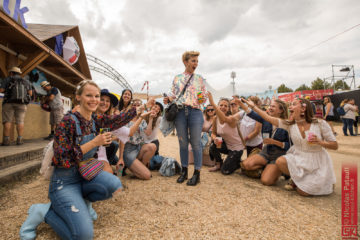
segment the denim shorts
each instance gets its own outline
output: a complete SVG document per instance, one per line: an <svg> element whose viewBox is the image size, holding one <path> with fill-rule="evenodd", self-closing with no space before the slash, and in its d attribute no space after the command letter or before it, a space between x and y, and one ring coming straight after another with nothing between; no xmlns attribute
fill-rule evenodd
<svg viewBox="0 0 360 240"><path fill-rule="evenodd" d="M128 142L128 143L125 144L123 156L124 161L125 165L125 166L129 168L137 157L140 151L141 147L141 145L135 145Z"/></svg>
<svg viewBox="0 0 360 240"><path fill-rule="evenodd" d="M280 150L276 148L272 150L270 154L268 152L268 146L265 146L259 154L261 156L266 159L267 163L270 164L275 164L277 158L286 154L286 151L284 150Z"/></svg>

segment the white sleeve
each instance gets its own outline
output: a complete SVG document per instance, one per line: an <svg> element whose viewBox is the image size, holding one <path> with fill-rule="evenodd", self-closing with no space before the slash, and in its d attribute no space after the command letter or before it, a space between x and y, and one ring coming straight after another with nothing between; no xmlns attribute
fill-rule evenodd
<svg viewBox="0 0 360 240"><path fill-rule="evenodd" d="M285 120L281 119L278 119L279 123L278 124L278 128L281 128L289 132L290 127L291 126L285 123Z"/></svg>
<svg viewBox="0 0 360 240"><path fill-rule="evenodd" d="M116 136L121 142L125 144L129 139L130 128L124 126L120 128L113 131L112 130L112 134Z"/></svg>
<svg viewBox="0 0 360 240"><path fill-rule="evenodd" d="M321 132L321 135L324 140L329 142L336 141L336 138L333 133L331 128L327 122L319 119L319 124Z"/></svg>

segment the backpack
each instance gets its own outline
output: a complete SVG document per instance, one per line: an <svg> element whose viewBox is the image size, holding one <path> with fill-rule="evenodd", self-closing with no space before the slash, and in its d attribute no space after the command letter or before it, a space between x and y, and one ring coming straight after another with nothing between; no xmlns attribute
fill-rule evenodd
<svg viewBox="0 0 360 240"><path fill-rule="evenodd" d="M344 109L344 107L341 107L341 106L336 109L336 110L339 116L344 116L346 113Z"/></svg>
<svg viewBox="0 0 360 240"><path fill-rule="evenodd" d="M16 77L11 77L8 89L8 102L14 103L18 103L27 104L31 101L29 94L28 96L28 90L26 85L27 85L25 80L19 76L14 76Z"/></svg>

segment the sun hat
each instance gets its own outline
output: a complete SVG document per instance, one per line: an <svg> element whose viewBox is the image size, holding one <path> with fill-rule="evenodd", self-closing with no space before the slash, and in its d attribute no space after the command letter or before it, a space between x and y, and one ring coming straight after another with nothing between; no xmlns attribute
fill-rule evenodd
<svg viewBox="0 0 360 240"><path fill-rule="evenodd" d="M42 81L40 84L40 85L43 89L46 85L47 86L51 84L47 81Z"/></svg>
<svg viewBox="0 0 360 240"><path fill-rule="evenodd" d="M154 103L160 107L160 112L162 113L164 109L163 105L159 102L156 102Z"/></svg>
<svg viewBox="0 0 360 240"><path fill-rule="evenodd" d="M22 74L21 69L17 67L13 67L8 71L11 72Z"/></svg>
<svg viewBox="0 0 360 240"><path fill-rule="evenodd" d="M101 95L104 95L110 97L110 101L113 107L116 107L118 104L118 98L113 94L108 91L108 89L102 89L101 91Z"/></svg>

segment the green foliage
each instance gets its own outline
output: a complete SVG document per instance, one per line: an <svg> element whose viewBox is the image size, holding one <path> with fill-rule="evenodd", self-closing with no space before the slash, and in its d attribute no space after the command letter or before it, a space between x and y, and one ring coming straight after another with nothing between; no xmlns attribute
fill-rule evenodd
<svg viewBox="0 0 360 240"><path fill-rule="evenodd" d="M328 89L331 88L331 84L327 82L324 83L324 80L323 80L318 77L316 80L312 81L311 85L311 89L314 90Z"/></svg>
<svg viewBox="0 0 360 240"><path fill-rule="evenodd" d="M337 80L339 81L336 81L334 85L336 91L337 90L341 89L344 90L350 90L350 88L346 82L342 80Z"/></svg>
<svg viewBox="0 0 360 240"><path fill-rule="evenodd" d="M277 89L279 94L280 93L293 92L293 90L292 89L285 86L285 84L281 84Z"/></svg>
<svg viewBox="0 0 360 240"><path fill-rule="evenodd" d="M299 86L295 91L297 91L310 90L312 89L305 84L303 84Z"/></svg>

